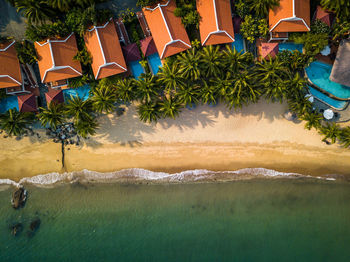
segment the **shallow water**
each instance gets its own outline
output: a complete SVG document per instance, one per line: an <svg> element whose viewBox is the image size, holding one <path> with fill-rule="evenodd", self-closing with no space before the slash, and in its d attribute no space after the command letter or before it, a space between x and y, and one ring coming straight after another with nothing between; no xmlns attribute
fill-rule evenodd
<svg viewBox="0 0 350 262"><path fill-rule="evenodd" d="M62 185L50 188L40 188L28 185L29 197L26 205L22 210L14 211L10 206L11 188L0 190L0 261L348 261L350 254L348 246L350 239L350 184L345 182L296 179L254 179L254 180L219 183L138 185L134 184L83 184L79 183ZM7 225L17 221L24 223L24 231L17 237L12 237ZM27 233L30 221L40 216L41 226L34 236L29 238Z"/></svg>

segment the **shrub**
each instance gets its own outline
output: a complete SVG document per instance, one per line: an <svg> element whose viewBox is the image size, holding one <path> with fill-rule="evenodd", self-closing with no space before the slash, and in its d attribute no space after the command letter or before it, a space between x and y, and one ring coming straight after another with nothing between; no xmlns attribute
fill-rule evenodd
<svg viewBox="0 0 350 262"><path fill-rule="evenodd" d="M330 33L330 29L328 25L323 22L323 21L317 19L312 23L311 28L311 32L314 34L324 34L324 33L328 34Z"/></svg>
<svg viewBox="0 0 350 262"><path fill-rule="evenodd" d="M23 41L22 43L16 42L15 46L17 53L18 58L21 64L33 64L38 60L34 45L34 44L28 41Z"/></svg>
<svg viewBox="0 0 350 262"><path fill-rule="evenodd" d="M291 40L298 44L303 44L305 51L306 55L313 56L314 56L322 51L328 44L328 34L326 33L318 34L314 34L311 32L307 32L309 33L300 33L290 34L290 40Z"/></svg>
<svg viewBox="0 0 350 262"><path fill-rule="evenodd" d="M269 32L266 20L264 19L260 19L254 18L250 15L248 15L247 17L246 15L244 22L242 22L241 27L241 34L242 32L244 38L246 38L249 42L253 43L256 39L256 38L261 37L265 38Z"/></svg>

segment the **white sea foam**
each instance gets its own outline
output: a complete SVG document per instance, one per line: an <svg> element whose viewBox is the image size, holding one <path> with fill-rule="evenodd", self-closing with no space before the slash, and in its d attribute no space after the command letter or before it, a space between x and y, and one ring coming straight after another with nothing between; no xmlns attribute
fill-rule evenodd
<svg viewBox="0 0 350 262"><path fill-rule="evenodd" d="M62 173L64 174L55 173L41 174L33 177L23 178L17 183L9 179L0 179L0 184L18 186L22 184L30 184L46 186L61 183L72 183L77 181L84 182L113 182L124 181L131 182L136 181L173 182L186 182L207 181L216 180L217 177L219 181L229 181L255 177L264 177L277 178L281 177L302 178L310 178L331 181L337 180L333 177L326 176L322 177L318 177L293 173L282 172L270 169L262 168L246 168L233 171L213 171L202 169L188 170L177 173L156 172L139 168L133 168L112 172L101 173L84 169L84 170L78 172Z"/></svg>

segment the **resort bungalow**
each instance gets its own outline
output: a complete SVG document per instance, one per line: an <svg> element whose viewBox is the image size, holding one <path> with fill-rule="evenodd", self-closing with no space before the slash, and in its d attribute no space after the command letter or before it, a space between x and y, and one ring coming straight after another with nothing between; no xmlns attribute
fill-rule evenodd
<svg viewBox="0 0 350 262"><path fill-rule="evenodd" d="M23 91L23 80L20 65L15 48L15 41L4 43L0 44L0 88L6 88L6 94L11 88L15 88Z"/></svg>
<svg viewBox="0 0 350 262"><path fill-rule="evenodd" d="M75 35L72 32L68 37L61 39L49 39L45 41L41 42L35 42L35 46L38 56L38 63L41 76L41 81L47 85L52 88L68 88L68 79L80 76L82 75L82 71L81 67L80 62L73 60L73 58L78 52Z"/></svg>
<svg viewBox="0 0 350 262"><path fill-rule="evenodd" d="M110 20L101 26L95 26L86 32L84 38L87 48L92 57L92 69L96 80L118 74L127 72L127 67L124 58L122 50L113 20Z"/></svg>
<svg viewBox="0 0 350 262"><path fill-rule="evenodd" d="M269 11L269 22L270 40L288 40L288 32L305 32L310 31L310 0L280 0L279 6Z"/></svg>
<svg viewBox="0 0 350 262"><path fill-rule="evenodd" d="M230 0L197 0L196 4L197 6L197 10L201 18L199 25L200 34L201 38L201 42L203 46L208 45L212 45L230 43L234 42L234 29L232 19L231 7Z"/></svg>
<svg viewBox="0 0 350 262"><path fill-rule="evenodd" d="M174 15L174 11L176 8L175 0L169 0L169 1L160 3L153 7L149 7L143 8L143 12L154 40L156 47L161 59L168 57L191 48L191 45L185 29L181 21L181 18Z"/></svg>

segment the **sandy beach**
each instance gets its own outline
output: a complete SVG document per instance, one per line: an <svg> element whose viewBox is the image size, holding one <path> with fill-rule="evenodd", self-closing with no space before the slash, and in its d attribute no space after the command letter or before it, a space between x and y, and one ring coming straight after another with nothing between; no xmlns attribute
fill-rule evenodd
<svg viewBox="0 0 350 262"><path fill-rule="evenodd" d="M128 107L122 116L111 115L99 117L100 127L96 136L84 141L84 145L78 146L67 146L66 151L65 169L62 169L61 158L61 146L52 142L45 137L44 130L40 131L41 137L26 137L18 141L13 138L0 138L0 178L9 178L17 181L21 178L54 172L68 172L86 169L101 172L109 172L129 168L142 168L154 171L175 172L194 169L206 169L216 171L236 170L243 168L263 167L284 172L293 172L309 175L350 175L350 150L342 148L338 145L327 145L321 141L320 135L314 130L309 131L304 129L304 123L296 123L285 120L282 116L286 109L286 105L277 103L273 104L263 101L236 111L229 111L223 104L215 107L199 106L192 110L184 109L176 120L168 119L162 120L155 124L146 124L139 121L134 106Z"/></svg>

